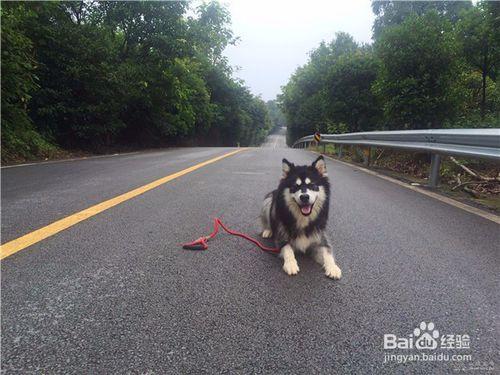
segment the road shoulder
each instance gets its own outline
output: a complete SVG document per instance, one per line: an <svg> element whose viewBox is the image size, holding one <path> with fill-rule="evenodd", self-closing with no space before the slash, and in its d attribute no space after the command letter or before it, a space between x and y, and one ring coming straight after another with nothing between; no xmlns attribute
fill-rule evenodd
<svg viewBox="0 0 500 375"><path fill-rule="evenodd" d="M335 162L337 162L380 178L416 192L427 196L447 204L494 222L500 225L500 216L482 209L469 205L451 198L439 193L420 186L415 186L373 170L365 168L355 164L342 161L327 155L323 156ZM310 152L317 154L322 154L318 152L310 150Z"/></svg>

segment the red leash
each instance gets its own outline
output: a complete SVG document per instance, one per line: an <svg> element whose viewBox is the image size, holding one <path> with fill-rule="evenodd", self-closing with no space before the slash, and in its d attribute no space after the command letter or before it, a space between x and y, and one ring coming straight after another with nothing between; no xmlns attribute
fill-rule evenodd
<svg viewBox="0 0 500 375"><path fill-rule="evenodd" d="M192 250L208 250L208 241L216 236L219 230L219 226L223 228L227 233L240 237L252 242L262 250L268 252L277 253L281 252L279 248L267 247L255 239L252 238L247 235L230 229L225 226L219 218L214 218L214 230L210 235L202 237L190 243L186 243L182 245L183 249Z"/></svg>

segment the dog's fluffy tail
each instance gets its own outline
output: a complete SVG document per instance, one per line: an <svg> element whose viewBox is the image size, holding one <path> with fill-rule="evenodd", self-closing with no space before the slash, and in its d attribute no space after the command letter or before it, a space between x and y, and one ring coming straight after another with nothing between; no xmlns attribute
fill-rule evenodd
<svg viewBox="0 0 500 375"><path fill-rule="evenodd" d="M271 230L271 210L274 192L269 192L271 193L267 194L263 202L263 204L261 212L261 216L260 216L263 229L263 231L270 230Z"/></svg>

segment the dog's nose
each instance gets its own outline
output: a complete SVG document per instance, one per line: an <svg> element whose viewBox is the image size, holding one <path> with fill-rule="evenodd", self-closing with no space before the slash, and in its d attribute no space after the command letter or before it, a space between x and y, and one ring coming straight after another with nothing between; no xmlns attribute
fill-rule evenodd
<svg viewBox="0 0 500 375"><path fill-rule="evenodd" d="M301 194L300 197L301 202L306 203L308 203L309 199L309 195L307 194Z"/></svg>

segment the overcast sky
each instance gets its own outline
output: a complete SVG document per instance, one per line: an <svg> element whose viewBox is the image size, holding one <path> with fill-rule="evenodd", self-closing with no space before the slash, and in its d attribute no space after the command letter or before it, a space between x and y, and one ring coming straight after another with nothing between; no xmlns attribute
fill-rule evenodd
<svg viewBox="0 0 500 375"><path fill-rule="evenodd" d="M343 31L350 33L358 42L371 42L371 29L374 19L370 0L287 0L223 0L222 3L228 6L232 16L232 29L241 39L237 46L229 46L225 52L232 66L240 66L240 71L236 72L236 76L243 79L254 94L261 95L264 100L274 99L295 69L307 62L308 52L317 47L322 40L330 41L336 32Z"/></svg>

